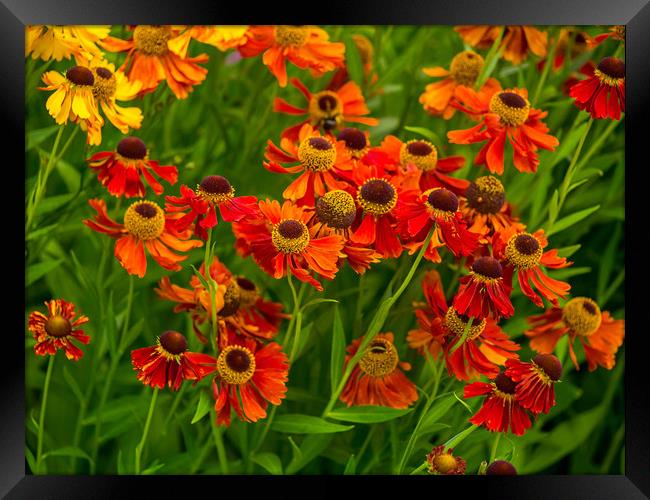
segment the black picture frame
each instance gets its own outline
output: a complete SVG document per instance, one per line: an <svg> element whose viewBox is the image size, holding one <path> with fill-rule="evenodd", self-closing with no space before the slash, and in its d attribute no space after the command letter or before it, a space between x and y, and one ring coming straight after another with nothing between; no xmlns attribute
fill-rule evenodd
<svg viewBox="0 0 650 500"><path fill-rule="evenodd" d="M136 490L145 491L145 498L186 495L197 488L208 487L216 495L232 491L248 492L255 484L266 490L281 482L281 492L322 483L332 495L338 483L349 489L368 488L388 482L417 484L433 495L477 493L509 498L608 498L647 498L650 494L650 432L648 428L650 397L643 339L647 334L639 321L645 296L639 284L644 282L636 270L641 270L643 232L632 230L643 226L643 211L631 201L644 198L641 171L647 169L644 122L650 111L650 7L649 0L627 0L620 2L609 0L473 0L435 1L417 0L397 2L385 0L305 2L295 6L273 3L245 5L214 1L132 0L2 0L0 7L0 36L3 60L0 97L6 126L4 150L15 150L17 161L11 168L19 173L20 158L24 158L24 27L30 24L231 24L250 23L265 24L292 23L335 24L448 24L626 25L627 112L625 121L626 164L631 166L626 176L626 267L635 270L635 275L626 280L626 341L625 392L626 396L625 429L626 475L481 477L474 476L435 478L411 476L336 477L336 481L324 476L294 477L242 476L216 479L209 476L159 476L151 477L107 476L35 476L27 473L24 456L25 422L24 389L24 358L11 369L5 367L3 382L3 418L0 427L0 494L9 498L109 498L143 496ZM6 352L24 352L24 340L12 323L5 333ZM23 219L16 216L11 228L24 238ZM10 308L11 317L21 317L17 308Z"/></svg>

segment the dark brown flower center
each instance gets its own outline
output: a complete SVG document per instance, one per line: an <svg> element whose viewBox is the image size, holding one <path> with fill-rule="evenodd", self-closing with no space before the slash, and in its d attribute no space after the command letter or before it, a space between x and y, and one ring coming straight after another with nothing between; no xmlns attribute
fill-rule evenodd
<svg viewBox="0 0 650 500"><path fill-rule="evenodd" d="M135 206L134 209L139 215L145 218L149 219L154 217L158 214L158 210L152 205L143 203Z"/></svg>
<svg viewBox="0 0 650 500"><path fill-rule="evenodd" d="M327 112L333 110L337 107L338 102L336 98L331 95L322 95L318 100L318 105L321 110Z"/></svg>
<svg viewBox="0 0 650 500"><path fill-rule="evenodd" d="M337 139L344 141L349 149L357 150L361 150L366 147L367 143L365 134L361 131L357 129L353 128L345 128L338 134Z"/></svg>
<svg viewBox="0 0 650 500"><path fill-rule="evenodd" d="M109 70L106 68L100 67L95 69L95 73L99 76L104 79L110 79L113 75L113 73Z"/></svg>
<svg viewBox="0 0 650 500"><path fill-rule="evenodd" d="M502 392L508 394L514 394L515 392L516 383L514 382L507 376L503 372L498 374L494 381L497 389Z"/></svg>
<svg viewBox="0 0 650 500"><path fill-rule="evenodd" d="M236 280L240 288L247 291L256 291L256 287L254 283L247 279L242 277L238 277Z"/></svg>
<svg viewBox="0 0 650 500"><path fill-rule="evenodd" d="M597 68L603 73L612 78L620 79L625 77L625 63L623 60L613 57L606 57L602 59Z"/></svg>
<svg viewBox="0 0 650 500"><path fill-rule="evenodd" d="M170 330L162 334L159 338L160 344L164 350L171 354L176 355L180 354L186 351L188 347L188 343L184 335L178 332Z"/></svg>
<svg viewBox="0 0 650 500"><path fill-rule="evenodd" d="M66 78L71 82L77 85L83 85L90 86L94 84L94 77L90 69L82 66L75 66L67 70L66 74Z"/></svg>
<svg viewBox="0 0 650 500"><path fill-rule="evenodd" d="M390 203L395 194L395 190L391 184L381 179L375 179L367 181L361 188L360 193L362 198L367 201L375 204L384 205Z"/></svg>
<svg viewBox="0 0 650 500"><path fill-rule="evenodd" d="M119 142L117 148L117 152L122 156L131 159L144 159L147 153L147 149L145 143L140 139L136 137L126 137Z"/></svg>
<svg viewBox="0 0 650 500"><path fill-rule="evenodd" d="M222 194L229 194L232 189L231 185L225 177L217 175L212 175L204 177L200 184L200 188L204 191L208 193L217 195Z"/></svg>
<svg viewBox="0 0 650 500"><path fill-rule="evenodd" d="M246 372L249 368L251 364L251 361L248 353L238 349L234 349L226 354L225 359L227 366L232 370L239 373Z"/></svg>
<svg viewBox="0 0 650 500"><path fill-rule="evenodd" d="M594 304L586 301L582 303L583 308L591 315L595 315L599 314L599 312L594 305Z"/></svg>
<svg viewBox="0 0 650 500"><path fill-rule="evenodd" d="M64 337L70 334L72 330L71 324L69 320L60 315L55 315L48 319L45 325L45 329L48 335L59 338Z"/></svg>
<svg viewBox="0 0 650 500"><path fill-rule="evenodd" d="M285 238L290 239L294 239L299 238L303 235L304 227L299 221L291 219L282 221L279 225L278 230L279 234Z"/></svg>
<svg viewBox="0 0 650 500"><path fill-rule="evenodd" d="M541 368L552 381L558 381L562 375L562 365L559 359L555 356L551 354L539 354L533 358L533 362Z"/></svg>
<svg viewBox="0 0 650 500"><path fill-rule="evenodd" d="M443 188L435 189L428 195L428 203L436 209L454 213L458 210L459 205L457 196L452 192Z"/></svg>
<svg viewBox="0 0 650 500"><path fill-rule="evenodd" d="M484 176L478 178L468 186L465 193L469 206L474 209L483 214L495 214L500 210L505 202L505 194L503 186L497 178L490 176Z"/></svg>
<svg viewBox="0 0 650 500"><path fill-rule="evenodd" d="M499 94L500 100L507 106L513 108L521 109L526 107L526 103L525 99L518 94L511 92L503 92Z"/></svg>
<svg viewBox="0 0 650 500"><path fill-rule="evenodd" d="M502 460L496 460L486 468L486 475L517 475L516 468L510 463L506 461Z"/></svg>
<svg viewBox="0 0 650 500"><path fill-rule="evenodd" d="M418 156L424 156L428 155L433 151L430 145L423 141L414 141L407 144L406 148L411 155Z"/></svg>
<svg viewBox="0 0 650 500"><path fill-rule="evenodd" d="M538 251L539 247L539 243L536 238L530 235L526 234L522 234L517 236L514 242L515 248L521 253L525 255L533 255Z"/></svg>
<svg viewBox="0 0 650 500"><path fill-rule="evenodd" d="M502 267L499 261L493 257L487 256L482 256L475 260L472 266L472 270L476 273L482 276L495 279L501 277L503 272Z"/></svg>
<svg viewBox="0 0 650 500"><path fill-rule="evenodd" d="M309 139L309 145L313 148L317 150L324 151L332 149L332 144L327 140L321 137L313 137Z"/></svg>

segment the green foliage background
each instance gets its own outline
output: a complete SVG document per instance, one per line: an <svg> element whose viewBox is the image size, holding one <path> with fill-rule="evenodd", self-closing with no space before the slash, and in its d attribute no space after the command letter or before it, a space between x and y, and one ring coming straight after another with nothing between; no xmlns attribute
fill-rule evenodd
<svg viewBox="0 0 650 500"><path fill-rule="evenodd" d="M137 381L129 359L130 350L153 344L157 335L170 328L186 333L192 350L204 349L192 334L188 317L172 313L172 304L159 299L152 289L166 272L150 259L145 279L135 278L133 308L125 329L129 277L113 256L113 240L84 226L81 221L92 216L88 198L106 198L110 214L120 221L128 200L121 203L107 193L83 161L94 151L113 149L122 136L107 123L100 148L86 148L83 133L78 133L51 175L34 224L26 238L26 316L51 298L65 298L91 319L86 329L92 341L77 364L57 354L47 408L44 442L48 474L132 473L135 447L140 439L152 391ZM330 365L343 354L338 348L363 334L395 272L399 284L414 257L406 256L374 265L361 280L346 266L321 294L306 287L303 303L320 296L340 301L318 303L305 311L299 356L291 368L288 393L261 448L254 450L267 423L245 424L236 420L222 435L227 460L222 464L217 453L209 378L176 394L161 390L143 460L146 473L169 474L264 473L357 474L394 472L427 398L424 392L412 412L386 412L384 422L370 423L367 415L315 421L290 415L320 416L331 394ZM179 167L179 182L164 194L176 194L181 183L194 186L207 174L227 175L239 194L279 199L291 177L269 173L261 166L267 138L277 142L281 131L297 118L272 112L273 97L281 96L298 105L303 97L291 86L281 89L259 57L234 61L232 55L192 41L191 54L209 53L208 77L186 100L176 100L163 82L155 93L135 102L146 113L141 129L133 133L145 141L153 158ZM479 428L457 446L455 453L466 459L470 475L490 456L511 460L521 473L556 473L561 474L624 473L624 347L618 352L615 370L574 371L561 345L559 355L566 360L563 381L557 385L557 406L522 437L504 436L493 450L494 435ZM572 267L549 274L571 281L573 296L591 296L617 319L624 318L624 121L596 120L585 143L572 189L560 213L549 244L576 262ZM472 179L487 172L471 164L480 146L447 145L446 131L470 127L470 121L459 112L449 121L426 115L417 99L430 79L421 72L421 67L448 66L452 56L466 47L451 27L325 26L333 41L345 41L351 76L361 82L361 69L350 35L364 33L374 44L378 94L366 99L380 125L370 130L373 146L389 133L406 140L424 135L438 146L441 156L466 155L468 165L455 175ZM588 120L560 90L562 82L584 62L614 54L620 42L606 41L593 52L588 52L548 75L534 106L549 111L546 123L561 142L556 152L542 151L539 171L534 175L517 172L508 160L503 177L507 198L530 229L544 228L553 200ZM443 444L469 426L470 409L478 409L481 397L462 402L462 385L444 375L436 398L425 418L404 472L417 468L434 445ZM48 94L37 90L45 67L65 71L74 62L48 63L26 59L26 193L32 192L37 171L46 162L58 129L44 107ZM406 346L405 335L415 324L411 302L422 299L420 283L423 273L435 266L442 274L444 286L453 293L457 267L447 254L440 266L423 261L407 290L393 307L383 331L394 331L400 358L413 364L409 377L422 389L433 376L424 359ZM216 254L233 272L247 275L271 298L292 309L291 293L285 281L276 281L236 254L229 225L218 224ZM26 455L32 468L47 359L34 355L32 338L26 330ZM492 74L506 87L526 87L532 95L540 79L535 56L517 67L500 59ZM522 332L527 316L540 311L515 289L513 300L517 314L501 326L522 345L521 358L528 359L530 352ZM191 276L190 264L200 266L203 249L196 249L171 281L185 287ZM316 79L288 64L289 76L299 76L313 92L324 88L331 75ZM95 425L103 397L105 401L101 427ZM607 27L581 27L591 34L603 33ZM112 35L126 37L125 28L115 27ZM119 65L123 55L106 54ZM340 329L334 326L335 311L340 315ZM62 138L67 139L74 126L69 124ZM163 205L163 196L157 197L147 196Z"/></svg>

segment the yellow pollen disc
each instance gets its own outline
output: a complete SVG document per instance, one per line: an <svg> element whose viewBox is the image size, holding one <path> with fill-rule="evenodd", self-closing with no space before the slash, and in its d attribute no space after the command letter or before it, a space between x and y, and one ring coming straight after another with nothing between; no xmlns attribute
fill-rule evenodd
<svg viewBox="0 0 650 500"><path fill-rule="evenodd" d="M219 374L224 381L229 384L238 385L244 384L250 380L255 372L256 366L255 356L246 347L235 345L231 345L222 350L217 360L217 369Z"/></svg>
<svg viewBox="0 0 650 500"><path fill-rule="evenodd" d="M306 41L308 33L307 28L295 26L277 26L275 29L275 39L278 44L285 47L289 46L298 47L303 45Z"/></svg>
<svg viewBox="0 0 650 500"><path fill-rule="evenodd" d="M400 163L404 166L411 164L415 165L419 170L428 171L435 169L438 159L437 149L433 144L428 141L420 140L410 140L402 145L400 152Z"/></svg>
<svg viewBox="0 0 650 500"><path fill-rule="evenodd" d="M354 221L356 213L356 206L353 197L345 191L341 190L334 190L328 192L317 200L315 209L318 217L321 221L336 229L344 229L350 227Z"/></svg>
<svg viewBox="0 0 650 500"><path fill-rule="evenodd" d="M516 127L521 125L526 122L530 111L530 102L522 96L513 92L504 91L500 93L495 93L490 100L489 111L498 115L502 124L508 126Z"/></svg>
<svg viewBox="0 0 650 500"><path fill-rule="evenodd" d="M226 193L211 193L205 190L198 184L196 188L196 193L202 200L206 201L212 205L218 205L227 201L233 198L235 193L235 189L231 185L230 192Z"/></svg>
<svg viewBox="0 0 650 500"><path fill-rule="evenodd" d="M298 157L303 167L307 170L314 172L323 172L329 170L334 164L336 160L336 150L330 142L321 137L309 137L300 143L298 151Z"/></svg>
<svg viewBox="0 0 650 500"><path fill-rule="evenodd" d="M446 313L444 321L445 325L449 331L458 337L462 336L468 323L459 317L456 311L453 307L450 307ZM475 317L469 330L466 339L467 340L472 340L480 336L484 331L486 324L486 319L482 318L479 322Z"/></svg>
<svg viewBox="0 0 650 500"><path fill-rule="evenodd" d="M359 366L362 371L372 377L382 377L394 372L399 360L398 354L393 344L387 340L382 338L373 340L367 348L363 356L359 361Z"/></svg>
<svg viewBox="0 0 650 500"><path fill-rule="evenodd" d="M100 100L109 100L115 95L117 84L115 75L107 69L99 67L100 68L91 68L94 78L94 82L92 92L94 97Z"/></svg>
<svg viewBox="0 0 650 500"><path fill-rule="evenodd" d="M343 111L342 104L338 95L336 92L326 90L313 94L309 102L309 113L314 123L319 123L323 120L328 119L335 119L338 125L342 120L342 115Z"/></svg>
<svg viewBox="0 0 650 500"><path fill-rule="evenodd" d="M227 286L223 297L224 305L220 311L219 309L218 315L222 317L227 317L231 316L236 313L240 306L240 290L239 286L235 280L232 280Z"/></svg>
<svg viewBox="0 0 650 500"><path fill-rule="evenodd" d="M493 389L494 387L492 394L503 400L506 403L510 404L514 401L515 395L516 394L509 394L500 390L496 388L496 384L492 383Z"/></svg>
<svg viewBox="0 0 650 500"><path fill-rule="evenodd" d="M272 238L272 242L277 250L286 254L302 252L308 245L310 241L310 236L306 225L301 221L293 219L288 219L274 225L271 234Z"/></svg>
<svg viewBox="0 0 650 500"><path fill-rule="evenodd" d="M239 304L241 308L246 308L251 306L256 303L259 296L259 292L256 286L250 281L240 276L236 278L239 288Z"/></svg>
<svg viewBox="0 0 650 500"><path fill-rule="evenodd" d="M530 233L519 233L512 236L509 240L506 246L505 253L506 257L510 264L521 270L530 269L538 265L543 253L542 247L538 240Z"/></svg>
<svg viewBox="0 0 650 500"><path fill-rule="evenodd" d="M163 210L153 202L147 201L139 201L131 205L127 210L124 216L124 225L128 232L139 239L144 240L151 240L157 238L162 234L165 224L165 219Z"/></svg>
<svg viewBox="0 0 650 500"><path fill-rule="evenodd" d="M181 360L183 356L183 353L177 354L173 354L163 348L160 342L160 339L157 339L156 351L159 353L169 361L173 361L179 364L181 363Z"/></svg>
<svg viewBox="0 0 650 500"><path fill-rule="evenodd" d="M609 86L617 86L626 79L624 78L616 78L608 75L603 72L597 68L594 69L594 73L598 78L601 82Z"/></svg>
<svg viewBox="0 0 650 500"><path fill-rule="evenodd" d="M538 365L533 361L531 359L531 364L535 373L536 373L541 380L543 384L549 386L553 384L554 383L551 379L546 373L543 368Z"/></svg>
<svg viewBox="0 0 650 500"><path fill-rule="evenodd" d="M461 85L473 87L484 65L484 60L480 55L472 51L463 51L455 56L452 60L450 67L451 76L455 82Z"/></svg>
<svg viewBox="0 0 650 500"><path fill-rule="evenodd" d="M397 200L397 193L395 188L389 182L382 179L372 178L367 181L358 189L357 196L357 200L365 212L378 216L383 215L389 212L396 206ZM380 184L385 184L384 192L377 192L374 188Z"/></svg>
<svg viewBox="0 0 650 500"><path fill-rule="evenodd" d="M624 25L616 25L613 30L618 38L621 40L625 40L626 26Z"/></svg>
<svg viewBox="0 0 650 500"><path fill-rule="evenodd" d="M447 453L438 456L433 459L433 464L438 472L445 474L451 471L456 468L457 464L456 458L451 455Z"/></svg>
<svg viewBox="0 0 650 500"><path fill-rule="evenodd" d="M140 25L134 29L133 37L136 49L144 54L148 55L161 56L167 53L168 49L167 41L172 37L172 31L170 26L162 26Z"/></svg>
<svg viewBox="0 0 650 500"><path fill-rule="evenodd" d="M562 312L563 321L570 330L577 335L586 336L590 336L598 330L601 324L602 318L601 310L594 300L584 297L576 297L567 302L564 306Z"/></svg>

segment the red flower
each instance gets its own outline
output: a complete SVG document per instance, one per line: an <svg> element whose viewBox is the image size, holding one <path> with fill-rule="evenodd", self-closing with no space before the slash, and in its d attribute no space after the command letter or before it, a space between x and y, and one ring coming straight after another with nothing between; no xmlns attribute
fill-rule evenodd
<svg viewBox="0 0 650 500"><path fill-rule="evenodd" d="M496 234L493 240L493 255L505 263L504 279L511 285L512 275L516 269L519 284L523 293L533 301L539 307L543 307L543 300L530 286L531 281L540 294L555 305L558 305L558 298L564 298L571 288L569 284L549 277L542 271L542 267L557 269L570 266L573 262L567 262L566 258L558 257L556 249L546 251L542 250L548 245L543 229L534 233L520 232L515 227Z"/></svg>
<svg viewBox="0 0 650 500"><path fill-rule="evenodd" d="M395 210L401 235L406 247L413 253L421 247L435 223L435 232L423 257L434 262L440 262L441 258L436 249L445 246L458 258L469 255L475 251L478 246L479 235L468 231L464 220L459 210L459 202L457 196L452 192L444 188L432 188L421 193L417 191L407 191L402 194Z"/></svg>
<svg viewBox="0 0 650 500"><path fill-rule="evenodd" d="M467 130L450 131L447 135L452 144L471 144L487 141L475 158L474 164L486 166L491 173L503 174L504 166L504 151L506 139L511 143L514 152L513 161L515 167L521 172L535 173L539 164L537 152L538 148L553 151L559 143L556 137L547 134L548 128L541 120L546 116L547 112L532 108L528 100L527 90L517 88L501 90L500 85L497 85L488 92L479 93L467 87L459 87L456 92L456 98L459 103L456 107L471 116L476 115L481 117L479 124Z"/></svg>
<svg viewBox="0 0 650 500"><path fill-rule="evenodd" d="M123 196L127 198L134 197L145 197L146 189L141 179L142 175L155 194L159 195L164 191L163 186L155 179L154 174L167 181L172 185L177 182L178 172L176 166L161 166L158 161L150 160L148 156L148 151L143 141L136 137L126 137L119 142L115 152L109 151L98 152L87 160L89 167L97 172L99 181L108 188L110 194L117 197Z"/></svg>
<svg viewBox="0 0 650 500"><path fill-rule="evenodd" d="M105 201L100 199L92 199L88 202L98 213L93 219L87 219L83 221L85 225L96 231L107 234L113 238L117 239L114 253L120 263L129 274L134 274L142 278L146 272L147 263L145 248L158 264L167 270L176 271L181 269L179 263L186 259L188 255L178 255L170 249L185 252L203 245L203 241L187 239L191 236L189 230L181 233L176 232L174 219L168 215L156 204L150 201L139 201L132 204L127 210L124 216L124 224L120 224L111 219L107 214Z"/></svg>
<svg viewBox="0 0 650 500"><path fill-rule="evenodd" d="M405 409L418 399L418 394L414 384L406 377L402 370L410 370L411 364L404 362L399 362L399 356L393 342L393 333L380 333L375 336L366 349L364 355L353 369L351 374L341 394L340 399L349 406L356 406L371 405ZM344 369L357 352L364 337L355 339L347 348Z"/></svg>
<svg viewBox="0 0 650 500"><path fill-rule="evenodd" d="M515 400L523 407L535 414L548 413L555 404L554 384L558 382L562 374L562 365L558 358L551 354L537 354L529 364L516 360L510 359L506 361L506 369L505 373L512 381L517 383L515 390Z"/></svg>
<svg viewBox="0 0 650 500"><path fill-rule="evenodd" d="M611 370L615 365L615 355L624 338L625 320L614 320L608 311L602 312L596 302L586 297L576 297L567 302L563 307L555 307L540 315L533 316L527 319L532 328L524 332L531 339L530 344L531 348L537 352L545 354L552 353L561 336L568 335L569 341L569 354L577 371L579 367L573 344L577 337L584 349L589 371L593 371L599 366Z"/></svg>
<svg viewBox="0 0 650 500"><path fill-rule="evenodd" d="M491 383L475 382L464 387L464 399L480 396L486 396L481 407L475 415L470 418L470 422L476 425L483 426L493 432L501 432L506 433L510 429L514 435L522 436L532 424L526 411L515 399L515 395L517 384L503 373L499 373Z"/></svg>
<svg viewBox="0 0 650 500"><path fill-rule="evenodd" d="M28 319L28 328L36 341L34 348L35 353L40 356L55 355L57 350L62 349L68 359L78 361L83 355L83 351L72 342L72 339L87 345L91 338L78 328L89 321L88 317L84 315L76 316L74 304L61 299L54 299L44 302L49 311L47 315L37 311L32 312Z"/></svg>
<svg viewBox="0 0 650 500"><path fill-rule="evenodd" d="M186 338L182 334L175 331L167 331L158 338L155 346L136 349L131 352L131 359L134 369L137 373L137 377L142 383L151 387L162 389L166 386L175 391L179 389L183 380L200 380L212 371L216 360L209 355L187 351L188 346Z"/></svg>
<svg viewBox="0 0 650 500"><path fill-rule="evenodd" d="M428 465L428 470L430 474L441 475L464 475L466 468L466 461L460 457L455 457L452 455L453 449L449 448L445 453L445 445L440 445L433 448L426 458Z"/></svg>
<svg viewBox="0 0 650 500"><path fill-rule="evenodd" d="M306 108L300 108L292 105L280 98L274 99L274 111L291 115L307 115L307 119L284 130L281 134L282 138L287 138L294 141L298 138L298 134L303 125L308 123L316 129L322 129L323 133L331 134L336 129L350 123L360 123L371 126L375 126L379 123L377 119L364 116L370 113L360 89L355 82L349 81L338 86L329 85L325 90L312 94L298 78L291 78L290 83L299 90L306 100Z"/></svg>
<svg viewBox="0 0 650 500"><path fill-rule="evenodd" d="M505 281L503 277L503 269L501 263L495 258L488 256L483 256L476 259L472 265L470 275L460 278L461 285L453 301L453 306L457 313L476 318L485 318L491 315L497 320L502 316L507 318L514 314L514 308L510 300L511 287Z"/></svg>
<svg viewBox="0 0 650 500"><path fill-rule="evenodd" d="M180 189L181 197L167 196L165 209L170 213L188 212L175 221L176 229L183 232L195 221L194 234L207 241L207 230L215 227L218 223L216 212L218 208L223 220L229 222L238 221L246 217L258 214L257 199L253 196L234 197L234 189L226 178L218 175L211 175L204 178L194 191L183 184Z"/></svg>
<svg viewBox="0 0 650 500"><path fill-rule="evenodd" d="M615 57L605 57L598 65L590 77L571 86L569 93L575 100L576 106L582 110L589 112L592 118L597 119L610 118L618 121L621 116L621 111L625 113L625 62Z"/></svg>
<svg viewBox="0 0 650 500"><path fill-rule="evenodd" d="M626 29L625 25L616 25L610 27L608 31L600 34L592 38L588 38L587 42L590 48L594 48L609 38L617 41L624 42L625 38Z"/></svg>

